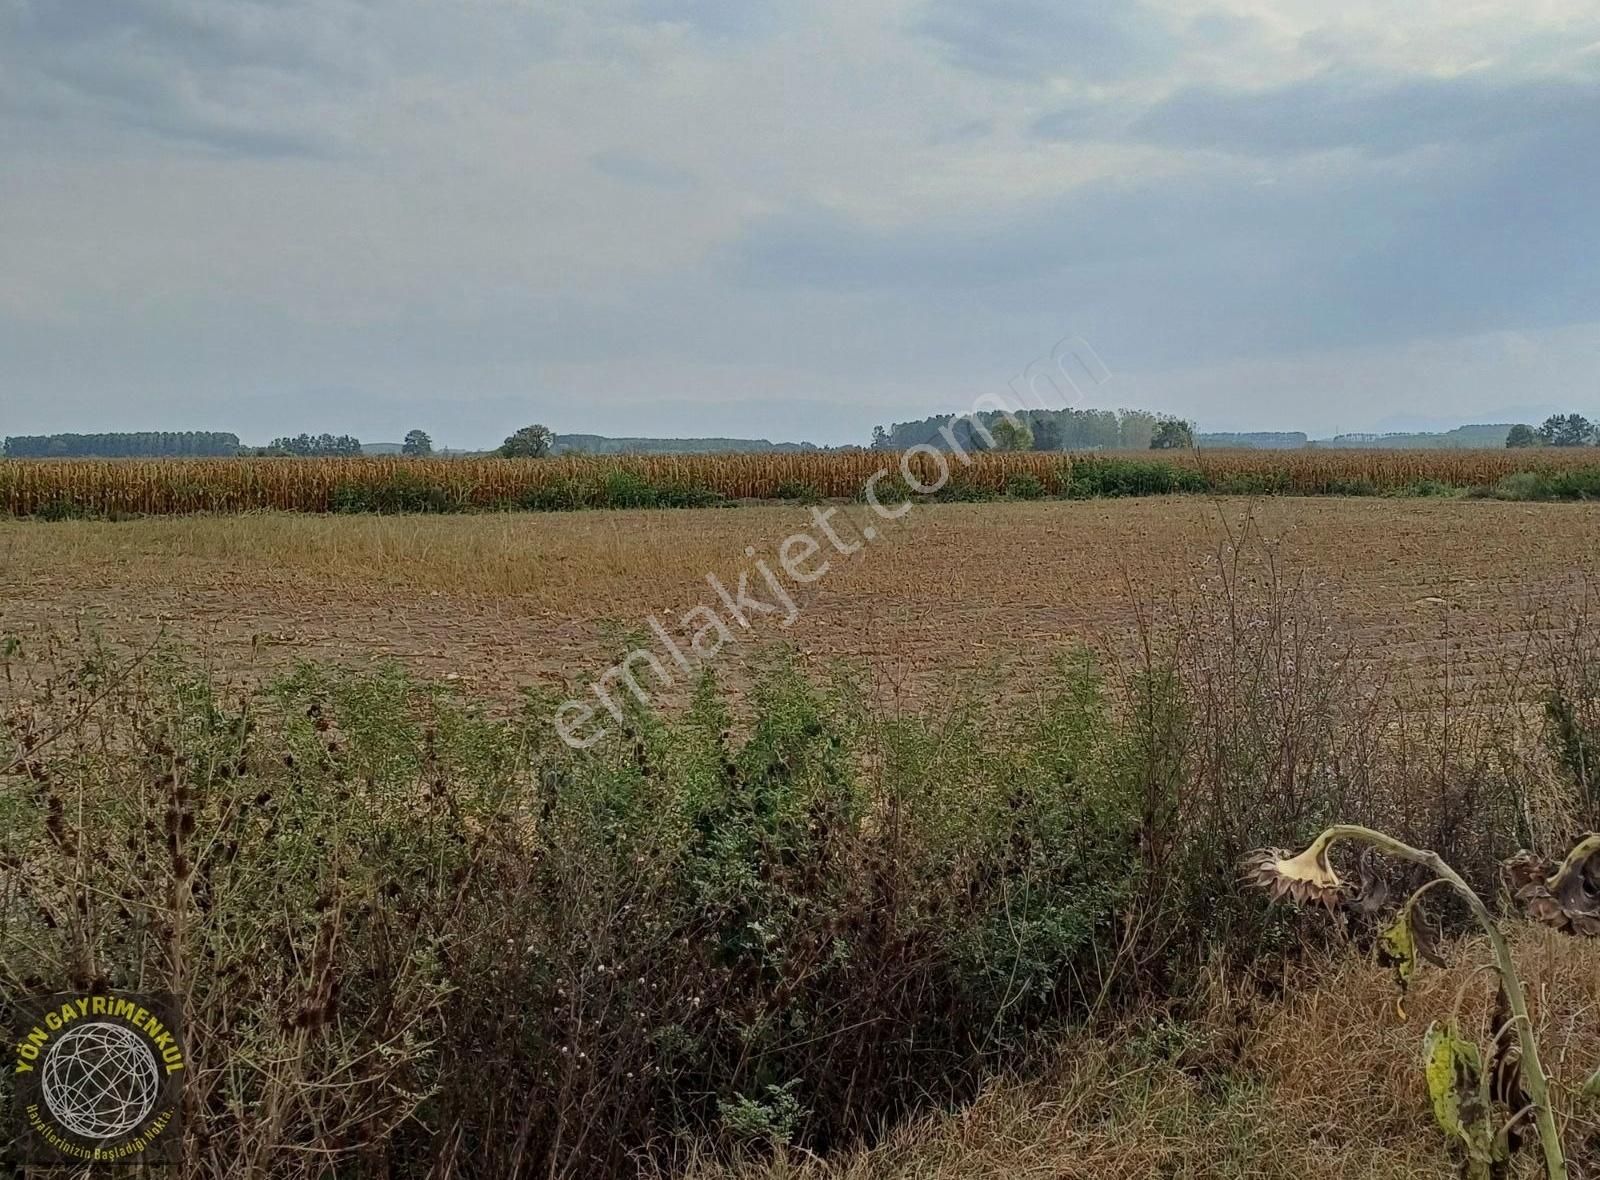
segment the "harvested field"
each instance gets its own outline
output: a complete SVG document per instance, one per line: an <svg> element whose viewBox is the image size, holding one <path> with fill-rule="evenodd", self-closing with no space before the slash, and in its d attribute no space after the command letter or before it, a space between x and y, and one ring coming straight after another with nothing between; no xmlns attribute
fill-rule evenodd
<svg viewBox="0 0 1600 1180"><path fill-rule="evenodd" d="M1540 612L1581 602L1600 554L1600 515L1587 506L1463 501L1336 499L1207 500L1179 499L924 506L795 595L801 614L791 629L758 623L754 638L793 642L811 661L868 660L892 683L911 688L936 678L1008 668L1023 684L1069 645L1130 645L1140 609L1173 619L1206 606L1232 540L1250 536L1248 580L1276 575L1316 599L1343 635L1403 676L1457 691L1498 681L1541 625ZM580 677L619 652L620 635L715 600L705 575L731 579L756 556L770 558L783 538L812 524L809 508L768 506L733 510L515 514L479 517L308 517L299 515L0 524L0 628L14 631L82 622L131 641L163 633L198 644L228 668L324 657L350 661L393 656L430 675L456 675L493 696L526 684ZM868 510L852 505L831 518L844 535L867 526Z"/></svg>

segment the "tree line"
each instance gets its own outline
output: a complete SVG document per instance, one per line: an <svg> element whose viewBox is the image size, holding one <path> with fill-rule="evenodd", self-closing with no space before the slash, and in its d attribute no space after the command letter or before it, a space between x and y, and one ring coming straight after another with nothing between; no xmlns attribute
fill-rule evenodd
<svg viewBox="0 0 1600 1180"><path fill-rule="evenodd" d="M335 436L328 433L313 435L302 433L296 436L285 436L273 439L266 447L247 449L245 453L261 457L347 457L360 456L363 452L361 441L350 434Z"/></svg>
<svg viewBox="0 0 1600 1180"><path fill-rule="evenodd" d="M1061 410L1027 410L1012 414L985 412L972 416L935 415L924 419L873 428L872 449L883 451L903 451L916 446L932 446L947 450L950 444L946 430L963 449L978 451L986 449L1052 451L1178 449L1194 446L1193 426L1185 421L1140 410L1065 409Z"/></svg>
<svg viewBox="0 0 1600 1180"><path fill-rule="evenodd" d="M1516 425L1510 430L1506 442L1507 448L1600 446L1600 427L1581 414L1553 415L1537 428L1527 424Z"/></svg>
<svg viewBox="0 0 1600 1180"><path fill-rule="evenodd" d="M181 432L148 432L80 434L74 433L6 437L3 454L8 458L63 458L82 457L105 458L142 457L219 457L236 455L240 449L240 437L230 432L185 431Z"/></svg>
<svg viewBox="0 0 1600 1180"><path fill-rule="evenodd" d="M189 431L13 436L4 439L3 454L5 458L244 457L352 457L364 454L362 441L350 434L334 435L330 433L287 435L275 438L263 447L244 446L235 433ZM521 428L506 439L497 452L506 457L543 457L550 454L556 436L546 426L536 424ZM433 441L426 431L414 429L407 433L399 451L409 457L427 457L434 453Z"/></svg>
<svg viewBox="0 0 1600 1180"><path fill-rule="evenodd" d="M1028 410L1014 415L992 412L971 416L940 415L873 429L872 450L903 451L920 445L948 449L952 435L956 444L968 450L1046 451L1187 449L1197 445L1192 423L1139 410ZM303 457L351 457L363 454L363 445L356 436L325 433L277 437L264 447L244 447L235 433L188 431L11 436L4 439L3 454L5 458L114 458L270 456ZM1600 446L1600 426L1578 413L1553 415L1538 427L1523 423L1512 427L1504 443L1508 448ZM539 458L551 455L558 438L547 426L534 423L509 435L495 453L506 458ZM407 432L400 453L414 458L434 454L432 438L422 429ZM1203 440L1216 446L1222 435Z"/></svg>

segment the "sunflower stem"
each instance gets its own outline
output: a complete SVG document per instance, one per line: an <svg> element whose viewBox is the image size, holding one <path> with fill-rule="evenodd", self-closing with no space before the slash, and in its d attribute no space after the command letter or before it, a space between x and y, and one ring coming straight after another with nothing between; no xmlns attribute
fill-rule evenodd
<svg viewBox="0 0 1600 1180"><path fill-rule="evenodd" d="M1551 1101L1549 1081L1541 1061L1535 1032L1530 1018L1525 991L1507 941L1484 902L1459 874L1434 852L1417 849L1383 833L1355 825L1336 825L1319 836L1313 847L1324 852L1340 842L1351 841L1366 844L1396 858L1419 864L1447 883L1462 897L1489 939L1513 1019L1516 1024L1521 1052L1521 1070L1539 1130L1547 1180L1569 1180L1569 1174ZM1600 850L1600 836L1594 836L1578 847L1563 866L1562 874L1571 871L1580 852ZM1600 1073L1589 1084L1600 1082Z"/></svg>

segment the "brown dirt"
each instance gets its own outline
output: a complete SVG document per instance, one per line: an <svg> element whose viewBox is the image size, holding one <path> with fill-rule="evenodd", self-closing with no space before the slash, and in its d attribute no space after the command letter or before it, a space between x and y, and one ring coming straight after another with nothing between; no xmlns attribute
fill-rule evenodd
<svg viewBox="0 0 1600 1180"><path fill-rule="evenodd" d="M791 630L764 622L718 662L736 675L750 650L768 640L785 640L818 664L838 657L871 663L883 691L916 693L929 678L992 671L1025 685L1066 646L1128 647L1140 613L1175 618L1215 603L1217 571L1237 539L1250 533L1247 581L1259 583L1277 572L1323 604L1341 631L1406 675L1463 686L1500 675L1540 627L1539 612L1569 605L1589 593L1600 543L1600 514L1587 505L1532 505L1474 501L1282 499L1249 502L1167 498L1125 501L917 505L904 520L794 594L802 612ZM0 632L92 626L118 642L143 642L163 633L197 647L220 668L269 668L302 658L360 662L392 656L431 676L452 676L492 696L596 674L622 651L622 632L642 632L651 613L675 630L675 614L719 601L704 578L713 571L729 581L763 557L773 569L779 542L810 523L810 509L749 506L741 509L422 518L265 516L96 522L0 522ZM843 534L872 520L861 507L840 507L834 525Z"/></svg>

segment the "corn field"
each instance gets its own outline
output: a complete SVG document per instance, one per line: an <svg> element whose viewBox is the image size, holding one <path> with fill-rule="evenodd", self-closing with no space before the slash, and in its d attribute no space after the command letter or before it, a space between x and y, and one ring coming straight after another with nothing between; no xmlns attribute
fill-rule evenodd
<svg viewBox="0 0 1600 1180"><path fill-rule="evenodd" d="M620 485L693 490L715 499L858 498L874 472L908 470L926 487L938 482L940 459L926 452L897 455L865 451L840 453L671 455L627 457L568 457L537 460L358 458L338 459L0 460L0 514L109 516L284 511L316 513L398 505L398 510L461 511L632 503L626 496L576 498L571 505L547 501L563 491ZM1428 481L1459 487L1491 487L1512 474L1600 468L1600 449L1578 448L1480 451L1392 451L1384 450L1226 451L1077 456L1051 452L995 453L976 456L969 466L947 455L952 485L978 493L1004 494L1018 476L1031 476L1046 494L1060 494L1071 485L1075 468L1120 463L1182 474L1187 481L1180 490L1195 490L1197 475L1207 491L1312 495L1402 490Z"/></svg>
<svg viewBox="0 0 1600 1180"><path fill-rule="evenodd" d="M1329 494L1353 483L1370 482L1380 491L1396 491L1428 480L1459 487L1492 487L1507 477L1526 472L1547 472L1600 467L1600 448L1567 448L1468 450L1309 449L1296 451L1205 451L1185 453L1177 461L1216 477L1264 478L1279 475L1293 494Z"/></svg>

